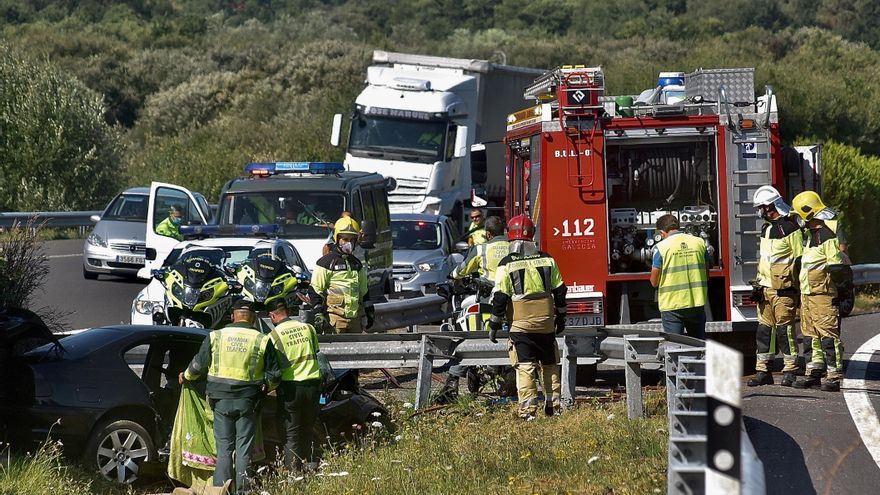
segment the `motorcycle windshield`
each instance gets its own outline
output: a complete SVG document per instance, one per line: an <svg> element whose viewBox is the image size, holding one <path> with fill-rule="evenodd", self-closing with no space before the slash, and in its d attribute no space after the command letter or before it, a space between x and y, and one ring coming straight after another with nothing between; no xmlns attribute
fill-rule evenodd
<svg viewBox="0 0 880 495"><path fill-rule="evenodd" d="M185 306L193 309L198 302L200 291L200 287L186 286L184 292L183 302Z"/></svg>
<svg viewBox="0 0 880 495"><path fill-rule="evenodd" d="M280 270L282 263L280 260L266 257L262 257L255 260L252 265L256 276L259 280L271 282L276 276L276 275Z"/></svg>
<svg viewBox="0 0 880 495"><path fill-rule="evenodd" d="M254 293L255 302L264 302L267 297L268 297L272 287L271 281L269 282L261 280L257 280L255 284L254 290L253 295Z"/></svg>

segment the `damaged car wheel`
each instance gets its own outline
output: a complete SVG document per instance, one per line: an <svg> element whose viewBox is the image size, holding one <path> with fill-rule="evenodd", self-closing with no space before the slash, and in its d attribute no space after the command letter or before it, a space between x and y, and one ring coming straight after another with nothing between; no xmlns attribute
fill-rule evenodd
<svg viewBox="0 0 880 495"><path fill-rule="evenodd" d="M106 421L95 429L95 433L90 439L86 450L85 459L87 466L91 467L95 466L102 476L113 482L129 484L136 480L140 469L144 463L155 459L156 453L154 442L145 428L135 422L127 420Z"/></svg>

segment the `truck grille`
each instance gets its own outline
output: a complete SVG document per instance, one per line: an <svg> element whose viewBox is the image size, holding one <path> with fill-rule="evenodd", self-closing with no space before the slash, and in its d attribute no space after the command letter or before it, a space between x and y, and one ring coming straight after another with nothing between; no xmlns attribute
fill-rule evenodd
<svg viewBox="0 0 880 495"><path fill-rule="evenodd" d="M392 275L393 279L398 280L405 281L409 280L415 276L415 268L410 264L393 264Z"/></svg>
<svg viewBox="0 0 880 495"><path fill-rule="evenodd" d="M142 255L146 253L146 247L144 243L110 243L109 247L114 250L131 254Z"/></svg>
<svg viewBox="0 0 880 495"><path fill-rule="evenodd" d="M425 197L429 181L429 178L414 177L416 178L401 178L397 179L397 187L389 193L388 198L389 206L392 211L412 211L420 205Z"/></svg>
<svg viewBox="0 0 880 495"><path fill-rule="evenodd" d="M603 311L603 303L601 299L585 299L583 300L576 300L567 302L567 310L569 314L601 314Z"/></svg>

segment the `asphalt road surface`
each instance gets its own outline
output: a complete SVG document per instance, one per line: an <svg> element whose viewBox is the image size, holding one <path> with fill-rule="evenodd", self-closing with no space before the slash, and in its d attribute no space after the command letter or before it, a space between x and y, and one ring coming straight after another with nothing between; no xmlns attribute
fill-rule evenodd
<svg viewBox="0 0 880 495"><path fill-rule="evenodd" d="M85 280L82 275L82 252L83 240L64 240L44 242L45 251L49 258L49 272L43 292L35 295L33 307L38 308L45 307L53 309L65 314L64 320L68 329L79 329L112 324L129 323L132 300L147 283L145 280L129 279L113 276L101 275L98 280Z"/></svg>
<svg viewBox="0 0 880 495"><path fill-rule="evenodd" d="M833 393L823 392L817 389L799 390L778 385L750 388L743 385L743 409L745 425L765 469L768 494L787 493L810 494L857 494L880 493L880 468L869 450L880 451L880 432L877 428L877 413L880 409L880 352L876 352L877 339L871 343L876 345L872 350L858 349L880 332L880 313L848 317L843 320L842 339L845 346L845 377L843 392ZM864 398L865 407L855 410L850 403L854 397ZM775 377L778 383L782 373L777 373ZM777 360L777 370L781 369L781 361Z"/></svg>

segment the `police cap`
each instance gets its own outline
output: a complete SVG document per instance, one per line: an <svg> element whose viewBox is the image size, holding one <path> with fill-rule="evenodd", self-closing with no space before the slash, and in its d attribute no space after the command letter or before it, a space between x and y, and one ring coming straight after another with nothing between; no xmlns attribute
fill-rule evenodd
<svg viewBox="0 0 880 495"><path fill-rule="evenodd" d="M271 312L283 310L287 310L288 307L284 299L278 299L273 301L268 304L267 309Z"/></svg>
<svg viewBox="0 0 880 495"><path fill-rule="evenodd" d="M253 303L245 299L238 299L233 305L233 310L236 311L240 310L245 311L249 311L253 312Z"/></svg>

